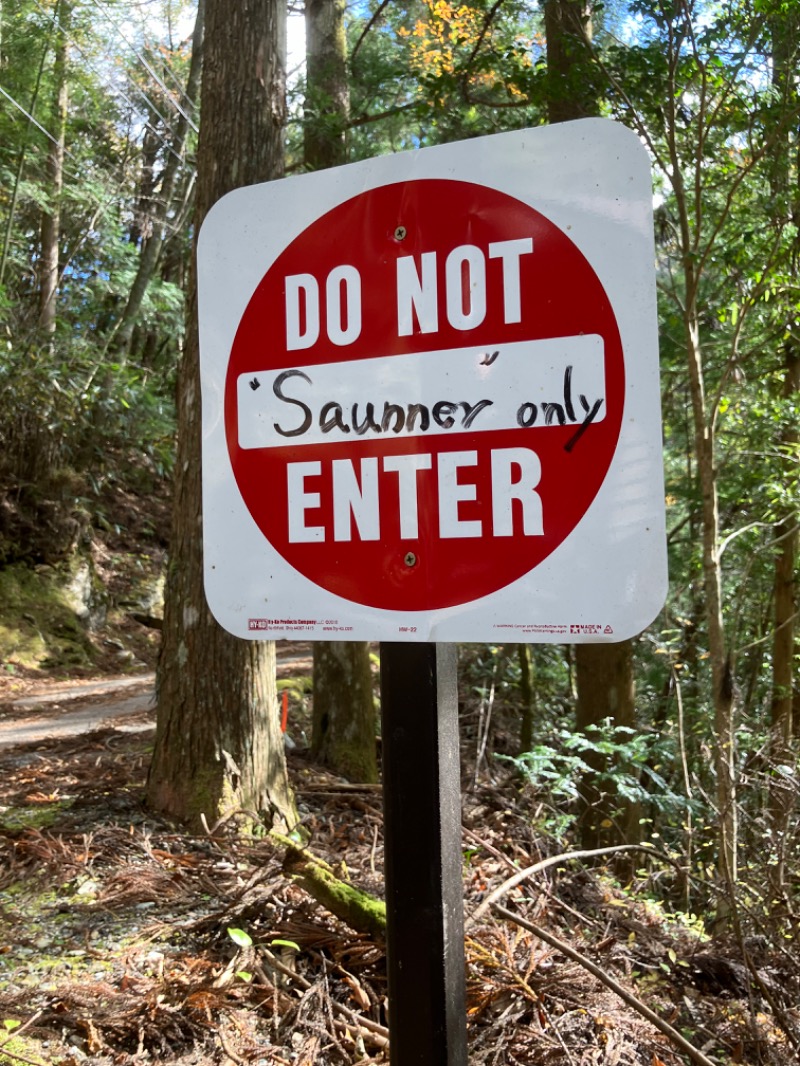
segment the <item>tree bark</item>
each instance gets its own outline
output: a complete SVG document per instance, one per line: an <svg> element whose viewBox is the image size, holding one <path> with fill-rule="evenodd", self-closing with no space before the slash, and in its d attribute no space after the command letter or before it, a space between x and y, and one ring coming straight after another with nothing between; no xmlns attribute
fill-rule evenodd
<svg viewBox="0 0 800 1066"><path fill-rule="evenodd" d="M550 124L600 115L599 101L592 74L593 68L589 46L592 33L592 0L545 0L544 8L547 53L548 117ZM618 725L633 725L635 716L631 640L615 644L576 645L577 699L577 726L580 731L610 718ZM610 843L630 843L639 838L636 805L627 805L608 794L602 811L594 806L598 799L596 790L587 782L579 823L581 847L590 848ZM600 826L609 821L611 833L598 836ZM624 828L624 833L637 831L631 838L618 832ZM610 817L612 811L622 812Z"/></svg>
<svg viewBox="0 0 800 1066"><path fill-rule="evenodd" d="M597 117L600 112L598 97L594 84L587 46L591 40L593 0L544 0L544 14L547 57L547 99L548 121L552 124L588 117Z"/></svg>
<svg viewBox="0 0 800 1066"><path fill-rule="evenodd" d="M520 691L522 706L519 749L521 754L531 751L533 743L535 712L536 704L534 689L535 679L534 674L533 659L530 644L518 644L517 651L520 673Z"/></svg>
<svg viewBox="0 0 800 1066"><path fill-rule="evenodd" d="M368 645L364 642L314 642L314 685L311 752L317 760L353 782L377 782L377 762L375 742L376 723ZM344 17L345 0L307 0L305 11L306 41L306 85L304 143L305 166L310 170L326 169L346 162L346 129L349 112L349 95Z"/></svg>
<svg viewBox="0 0 800 1066"><path fill-rule="evenodd" d="M53 73L54 79L54 91L50 125L54 140L49 143L46 163L48 206L43 212L41 222L41 253L38 271L39 279L39 327L46 336L52 336L56 329L56 299L59 277L59 252L61 221L61 201L63 188L66 128L68 104L67 38L73 8L67 0L58 0L57 33Z"/></svg>
<svg viewBox="0 0 800 1066"><path fill-rule="evenodd" d="M796 648L798 525L800 517L796 508L788 508L775 528L774 628L772 661L773 665L771 714L772 733L776 746L785 752L794 738L793 710L795 697L794 660ZM789 342L784 346L784 398L790 399L800 393L800 344ZM800 436L795 428L787 428L781 436L782 449L789 463L795 463Z"/></svg>
<svg viewBox="0 0 800 1066"><path fill-rule="evenodd" d="M174 512L162 651L158 675L158 716L154 755L148 779L147 798L151 807L188 823L213 822L241 808L269 821L295 822L295 811L288 783L277 705L274 643L239 640L222 630L210 615L203 593L200 460L201 420L195 278L193 269L186 347L179 373L178 434ZM228 191L246 184L281 177L283 166L282 132L285 110L285 7L276 0L241 0L236 4L207 0L195 235L211 205Z"/></svg>
<svg viewBox="0 0 800 1066"><path fill-rule="evenodd" d="M353 782L373 783L378 781L375 735L376 731L376 718L373 695L373 682L367 642L314 642L314 680L311 754L316 760Z"/></svg>
<svg viewBox="0 0 800 1066"><path fill-rule="evenodd" d="M349 93L344 15L345 7L344 0L306 0L305 13L306 43L306 83L304 141L304 161L308 169L317 170L339 165L346 161L346 131L349 114Z"/></svg>
<svg viewBox="0 0 800 1066"><path fill-rule="evenodd" d="M578 645L577 668L578 700L576 710L576 729L591 738L594 728L608 721L615 727L636 728L633 666L630 642L613 645ZM582 782L581 789L583 803L578 822L579 835L582 848L598 848L638 842L640 805L618 795L612 785L610 775L614 768L605 756L589 751L583 757L593 770L593 775Z"/></svg>

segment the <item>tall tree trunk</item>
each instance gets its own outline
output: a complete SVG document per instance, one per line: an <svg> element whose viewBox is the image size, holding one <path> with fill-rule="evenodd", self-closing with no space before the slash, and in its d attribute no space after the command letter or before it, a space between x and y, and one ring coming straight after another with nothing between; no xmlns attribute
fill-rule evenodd
<svg viewBox="0 0 800 1066"><path fill-rule="evenodd" d="M178 435L174 510L162 653L158 673L158 719L154 753L146 793L151 807L197 826L203 816L210 823L240 808L290 823L296 818L288 782L277 707L274 643L238 640L221 629L213 619L204 599L201 533L201 419L195 278L193 273L186 347L179 374ZM282 133L285 111L285 6L277 0L207 0L195 235L212 204L228 191L249 183L277 178L283 171Z"/></svg>
<svg viewBox="0 0 800 1066"><path fill-rule="evenodd" d="M590 49L593 0L545 0L544 9L547 54L548 118L553 123L600 115L599 102L593 80ZM633 726L635 716L631 640L614 644L576 645L577 703L576 713L578 729L584 731L590 726L598 726L607 718L618 725ZM582 847L595 847L600 826L606 830L605 843L626 843L638 838L638 823L634 806L623 803L618 797L605 793L602 807L597 806L600 796L588 781L579 823Z"/></svg>
<svg viewBox="0 0 800 1066"><path fill-rule="evenodd" d="M775 529L774 628L772 655L771 748L772 773L769 802L771 842L776 861L771 867L773 899L781 899L785 891L785 844L796 801L794 784L777 769L795 762L792 749L794 737L793 709L795 680L794 661L796 646L798 524L800 520L798 508L790 503L785 505ZM800 165L796 122L789 122L783 145L774 153L771 180L773 200L777 208L776 224L782 228L788 220L795 228L790 254L789 273L795 278L800 267L800 238L797 227L800 222ZM773 45L773 85L785 114L797 116L800 106L796 72L800 51L800 12L793 5L781 15L773 17L770 28ZM782 394L785 401L792 401L800 392L800 339L794 305L789 303L784 325ZM790 485L795 476L800 438L796 424L790 417L781 432L779 443L786 480Z"/></svg>
<svg viewBox="0 0 800 1066"><path fill-rule="evenodd" d="M127 352L148 286L154 276L168 233L166 225L179 183L181 162L190 128L191 106L197 98L201 74L205 11L205 0L198 0L189 73L185 93L185 106L176 123L175 134L165 158L163 174L158 192L151 200L150 235L143 240L138 267L124 308L118 321L110 346L117 353Z"/></svg>
<svg viewBox="0 0 800 1066"><path fill-rule="evenodd" d="M678 87L664 104L669 158L669 176L675 198L683 276L683 291L681 305L687 361L697 475L701 499L702 564L705 617L711 673L715 741L714 750L718 828L718 866L720 885L717 918L724 923L730 912L730 894L738 876L738 819L735 765L735 689L732 663L727 645L723 614L720 551L720 531L715 440L716 408L708 409L702 348L699 297L700 278L696 266L702 234L702 195L696 195L701 183L698 175L693 200L688 193L684 173L684 164L678 147L677 132L681 126L677 113ZM679 45L677 37L672 42L670 67L674 78L678 65Z"/></svg>
<svg viewBox="0 0 800 1066"><path fill-rule="evenodd" d="M41 253L39 265L39 327L45 335L52 336L56 329L56 298L59 276L59 255L62 189L63 191L66 126L68 104L67 37L71 21L72 7L68 0L58 0L57 29L53 75L54 91L50 125L53 138L49 145L46 163L48 206L43 212L41 223Z"/></svg>
<svg viewBox="0 0 800 1066"><path fill-rule="evenodd" d="M306 0L305 11L306 46L306 84L304 142L304 161L308 169L317 170L339 165L346 161L346 130L349 113L349 93L344 15L345 7L344 0Z"/></svg>
<svg viewBox="0 0 800 1066"><path fill-rule="evenodd" d="M311 752L316 759L351 781L377 782L377 762L375 740L376 723L368 645L364 642L315 642L312 733ZM346 159L345 131L349 113L349 97L344 19L345 0L306 0L305 15L306 37L306 81L304 153L306 167L311 171L341 165Z"/></svg>
<svg viewBox="0 0 800 1066"><path fill-rule="evenodd" d="M368 644L364 642L322 642L314 642L314 672L312 738L311 750L313 757L350 781L364 783L374 783L378 780L376 748L376 716L373 695L373 683Z"/></svg>

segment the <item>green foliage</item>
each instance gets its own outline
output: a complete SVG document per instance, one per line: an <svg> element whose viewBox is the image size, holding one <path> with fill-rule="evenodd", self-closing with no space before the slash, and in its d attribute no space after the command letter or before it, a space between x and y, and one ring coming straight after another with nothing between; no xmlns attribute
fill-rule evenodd
<svg viewBox="0 0 800 1066"><path fill-rule="evenodd" d="M85 469L92 488L98 489L119 452L134 451L147 456L159 474L168 473L172 460L173 409L168 387L171 382L132 364L108 360L89 342L77 339L54 348L17 348L9 341L5 358L0 365L0 469L16 484L45 484L57 468Z"/></svg>
<svg viewBox="0 0 800 1066"><path fill-rule="evenodd" d="M298 953L301 950L299 945L293 941L284 939L274 939L269 942L271 947L287 948Z"/></svg>
<svg viewBox="0 0 800 1066"><path fill-rule="evenodd" d="M63 499L52 483L61 470L79 471L86 485L81 494L86 502L110 476L126 478L147 466L154 477L167 475L172 465L175 367L183 332L184 298L182 281L189 240L179 218L191 187L178 182L167 220L178 224L178 231L167 243L140 309L132 342L120 351L111 342L140 261L143 235L150 233L150 213L170 150L170 106L154 100L163 90L152 83L133 84L133 69L144 70L129 49L135 37L121 39L101 11L75 4L68 27L66 71L68 100L61 190L53 186L53 141L60 130L52 112L57 73L54 55L60 32L54 7L23 1L12 10L3 4L2 83L7 95L0 110L0 490L12 491L24 505L26 497ZM60 230L56 333L44 335L40 327L39 283L42 212L57 213ZM164 78L168 61L185 77L188 53L185 43L158 52ZM145 150L145 131L149 129L154 150Z"/></svg>
<svg viewBox="0 0 800 1066"><path fill-rule="evenodd" d="M578 801L582 786L589 782L597 793L607 792L631 803L647 804L659 815L675 818L686 812L688 805L686 798L676 793L657 768L665 759L671 763L671 753L664 750L666 746L654 735L615 725L610 718L600 725L589 727L585 733L562 728L555 730L550 742L536 745L532 750L513 757L498 756L516 767L533 787L555 800Z"/></svg>
<svg viewBox="0 0 800 1066"><path fill-rule="evenodd" d="M539 13L517 0L499 5L482 0L461 4L447 0L413 0L384 8L367 36L362 36L370 19L377 14L378 3L371 3L366 12L354 12L348 23L348 43L351 55L351 103L352 123L349 138L350 158L359 159L390 152L427 146L537 124L542 113L544 67Z"/></svg>

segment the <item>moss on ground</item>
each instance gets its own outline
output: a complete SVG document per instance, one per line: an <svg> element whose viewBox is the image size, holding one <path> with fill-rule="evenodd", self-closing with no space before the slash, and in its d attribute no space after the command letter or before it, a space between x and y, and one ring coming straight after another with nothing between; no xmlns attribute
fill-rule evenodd
<svg viewBox="0 0 800 1066"><path fill-rule="evenodd" d="M18 666L28 670L42 669L63 670L90 665L92 657L92 647L87 631L68 602L64 586L67 575L60 568L48 566L32 568L18 564L0 570L0 659L5 669L12 671Z"/></svg>
<svg viewBox="0 0 800 1066"><path fill-rule="evenodd" d="M0 916L0 935L9 949L0 956L0 991L23 987L55 989L60 980L85 974L87 982L111 972L117 961L137 939L139 931L130 929L130 916L113 916L96 903L102 884L89 877L80 877L57 888L33 886L28 882L15 882L3 888L3 907Z"/></svg>
<svg viewBox="0 0 800 1066"><path fill-rule="evenodd" d="M13 1036L13 1029L24 1023L24 1019L10 1018L2 1018L0 1022L0 1066L19 1066L19 1062L32 1063L40 1062L45 1066L42 1056L43 1052L40 1043L25 1036Z"/></svg>
<svg viewBox="0 0 800 1066"><path fill-rule="evenodd" d="M277 680L277 690L279 694L285 690L291 695L300 700L312 693L313 689L313 677L306 675L298 675L291 677Z"/></svg>
<svg viewBox="0 0 800 1066"><path fill-rule="evenodd" d="M0 668L5 674L25 678L79 677L88 675L136 671L153 664L161 638L157 628L162 607L163 577L163 552L115 552L100 563L80 552L57 564L32 566L20 562L0 569Z"/></svg>
<svg viewBox="0 0 800 1066"><path fill-rule="evenodd" d="M0 829L10 833L26 829L36 829L40 830L50 828L58 819L60 814L71 807L74 801L66 799L24 808L10 807L0 808Z"/></svg>

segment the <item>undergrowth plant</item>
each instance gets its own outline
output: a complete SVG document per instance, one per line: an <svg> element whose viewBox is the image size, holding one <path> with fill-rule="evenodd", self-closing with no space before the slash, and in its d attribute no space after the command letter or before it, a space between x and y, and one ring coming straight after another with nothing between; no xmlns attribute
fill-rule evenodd
<svg viewBox="0 0 800 1066"><path fill-rule="evenodd" d="M667 823L679 821L689 808L689 800L674 791L665 778L656 768L664 757L663 742L651 733L638 732L628 727L615 725L612 719L607 720L582 732L563 727L553 730L551 741L538 744L529 751L515 756L496 756L517 768L531 786L546 793L554 800L566 800L570 806L566 811L560 807L547 827L561 836L572 827L578 814L583 787L589 782L596 793L610 793L629 803L638 803L645 811L649 805Z"/></svg>

